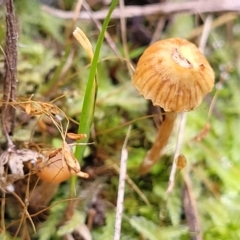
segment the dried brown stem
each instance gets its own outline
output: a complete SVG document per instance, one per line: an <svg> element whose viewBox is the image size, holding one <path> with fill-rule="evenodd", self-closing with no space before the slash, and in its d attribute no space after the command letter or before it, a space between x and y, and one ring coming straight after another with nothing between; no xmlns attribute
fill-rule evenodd
<svg viewBox="0 0 240 240"><path fill-rule="evenodd" d="M148 152L143 162L140 167L139 172L142 175L147 173L157 162L162 153L162 151L166 145L168 141L170 135L173 129L174 124L177 114L175 113L166 113L165 116L165 118L158 131L158 134L154 143L152 147Z"/></svg>
<svg viewBox="0 0 240 240"><path fill-rule="evenodd" d="M16 20L14 10L13 0L6 0L6 17L7 31L6 35L5 58L5 74L3 82L3 96L2 117L2 130L7 140L9 148L14 147L9 135L12 135L14 129L15 119L15 109L8 103L15 100L16 96L17 80L17 43L18 35L16 29Z"/></svg>

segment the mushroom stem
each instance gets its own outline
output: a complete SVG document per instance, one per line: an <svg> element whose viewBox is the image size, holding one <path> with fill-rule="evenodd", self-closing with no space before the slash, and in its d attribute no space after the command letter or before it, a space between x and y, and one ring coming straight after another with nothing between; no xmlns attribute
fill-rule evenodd
<svg viewBox="0 0 240 240"><path fill-rule="evenodd" d="M162 153L162 151L166 145L173 129L174 123L178 113L174 113L170 112L165 114L165 118L162 124L160 125L156 139L151 148L148 152L139 169L139 170L140 175L143 175L149 172L153 165L155 165L158 161Z"/></svg>

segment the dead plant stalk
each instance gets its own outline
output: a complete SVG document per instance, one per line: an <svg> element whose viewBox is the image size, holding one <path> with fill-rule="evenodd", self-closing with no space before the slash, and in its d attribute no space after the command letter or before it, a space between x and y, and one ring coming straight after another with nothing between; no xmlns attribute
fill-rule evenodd
<svg viewBox="0 0 240 240"><path fill-rule="evenodd" d="M121 153L120 166L119 182L118 189L118 194L116 212L115 230L114 233L114 240L120 240L121 230L122 217L124 204L124 199L125 183L127 167L127 161L128 157L127 144L130 134L131 130L131 126L129 126L124 143L122 149Z"/></svg>

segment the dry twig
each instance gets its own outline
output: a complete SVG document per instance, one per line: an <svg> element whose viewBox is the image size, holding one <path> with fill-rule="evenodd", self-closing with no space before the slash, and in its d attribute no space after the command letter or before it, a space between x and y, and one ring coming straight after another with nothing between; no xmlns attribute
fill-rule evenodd
<svg viewBox="0 0 240 240"><path fill-rule="evenodd" d="M167 189L167 196L171 193L174 187L175 181L175 176L177 169L177 167L176 160L180 153L182 145L184 132L187 117L187 113L185 112L186 113L181 113L181 118L180 122L178 135L175 152L174 155L173 164L172 162L172 167L169 179L169 185Z"/></svg>
<svg viewBox="0 0 240 240"><path fill-rule="evenodd" d="M121 232L121 228L123 209L124 194L125 188L125 184L127 165L128 154L127 147L127 142L129 138L131 130L131 126L129 126L128 130L122 149L120 165L120 173L119 178L118 195L116 212L116 218L114 236L114 240L119 240L120 238Z"/></svg>
<svg viewBox="0 0 240 240"><path fill-rule="evenodd" d="M127 61L127 65L130 77L132 74L132 70L130 60L128 48L127 39L127 31L126 20L124 16L125 6L125 4L123 0L121 0L119 1L121 13L120 21L121 33L121 40L122 40L124 56Z"/></svg>
<svg viewBox="0 0 240 240"><path fill-rule="evenodd" d="M3 101L4 103L2 107L2 130L7 140L8 147L13 149L14 145L10 137L12 134L14 129L15 119L15 110L8 102L15 100L16 96L17 80L17 42L18 36L16 28L16 21L14 9L13 0L7 0L6 3L6 22L7 26L5 54L5 74L3 84Z"/></svg>
<svg viewBox="0 0 240 240"><path fill-rule="evenodd" d="M169 2L158 4L151 4L143 6L126 6L123 15L121 15L122 12L120 8L115 8L112 14L111 19L118 19L121 17L127 18L131 18L141 16L146 16L158 14L159 15L165 15L185 13L189 13L224 12L226 11L231 12L240 12L240 1L236 0L223 0L219 1L215 0L196 0L192 1L189 1L177 3L173 3ZM67 19L72 19L74 13L71 11L64 11L57 9L55 9L45 5L42 5L42 10L56 17ZM92 18L102 20L106 17L108 10L109 9L105 9L94 12L90 18L88 11L83 11L79 14L78 19L90 19Z"/></svg>
<svg viewBox="0 0 240 240"><path fill-rule="evenodd" d="M196 200L194 196L191 181L188 173L184 173L182 174L185 183L183 191L183 206L186 217L187 224L189 227L189 231L194 234L191 239L194 240L202 240L203 238L201 229L200 224L199 217L196 204Z"/></svg>
<svg viewBox="0 0 240 240"><path fill-rule="evenodd" d="M99 31L101 31L102 27L102 25L100 21L98 19L94 18L94 14L91 9L87 2L85 1L84 0L83 6L86 10L86 11L88 14L90 18L95 24ZM106 30L105 34L105 38L108 44L113 51L117 57L121 59L121 54L116 45L114 41L108 32Z"/></svg>

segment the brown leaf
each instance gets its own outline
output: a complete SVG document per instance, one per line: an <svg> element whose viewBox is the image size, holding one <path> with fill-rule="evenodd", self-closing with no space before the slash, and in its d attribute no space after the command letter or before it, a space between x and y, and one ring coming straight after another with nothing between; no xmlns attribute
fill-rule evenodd
<svg viewBox="0 0 240 240"><path fill-rule="evenodd" d="M71 133L67 133L67 137L74 140L80 140L85 138L88 136L85 134L81 134Z"/></svg>
<svg viewBox="0 0 240 240"><path fill-rule="evenodd" d="M80 165L79 163L73 154L71 150L71 149L67 143L64 143L63 146L62 150L63 154L65 160L67 165L68 165L70 169L74 171L76 173L80 172Z"/></svg>
<svg viewBox="0 0 240 240"><path fill-rule="evenodd" d="M2 176L4 172L4 168L3 166L8 163L8 165L11 171L12 175L13 175L17 178L15 179L21 178L24 176L23 167L23 162L30 161L36 163L39 158L43 159L44 161L45 157L42 154L32 150L28 149L22 149L14 150L16 149L11 149L11 151L5 151L1 154L0 159L0 172Z"/></svg>
<svg viewBox="0 0 240 240"><path fill-rule="evenodd" d="M29 103L28 102L25 106L25 111L29 116L31 113L31 104Z"/></svg>

